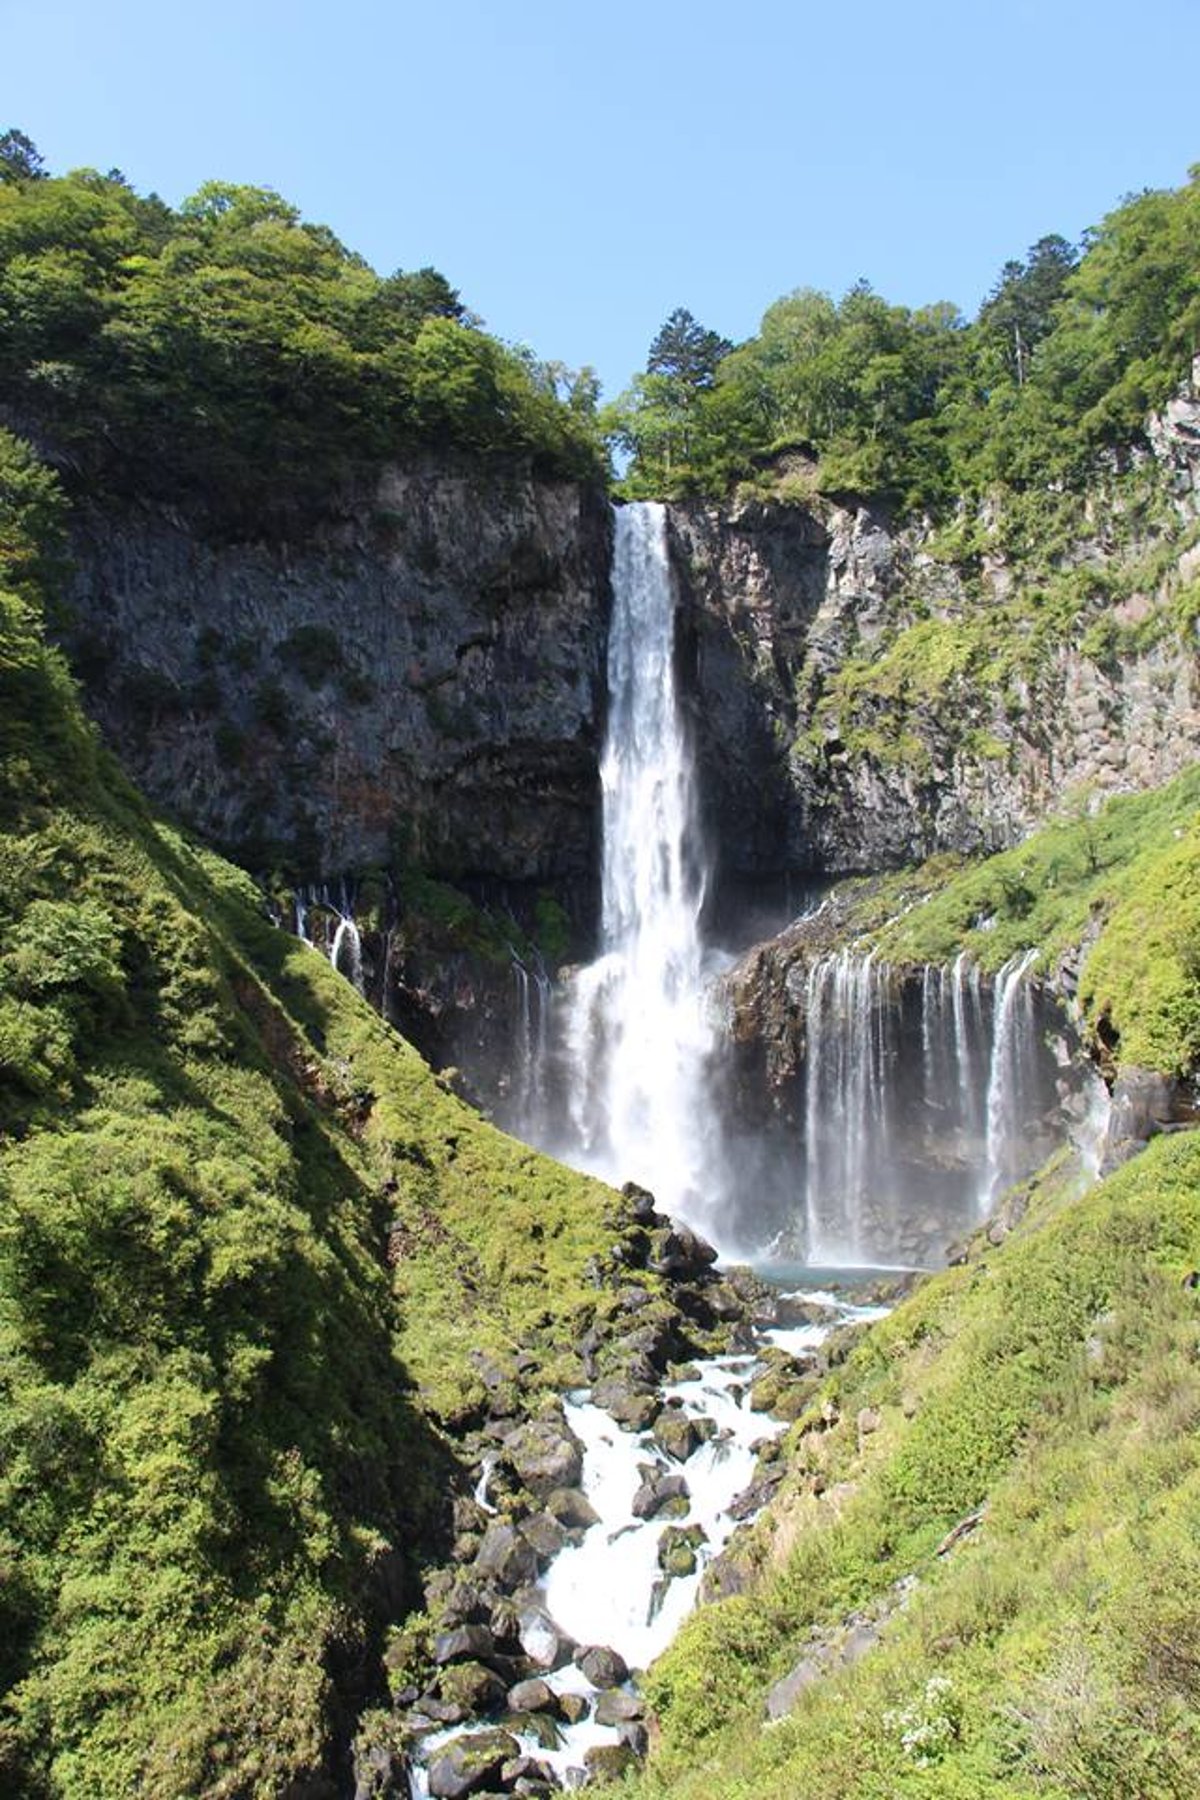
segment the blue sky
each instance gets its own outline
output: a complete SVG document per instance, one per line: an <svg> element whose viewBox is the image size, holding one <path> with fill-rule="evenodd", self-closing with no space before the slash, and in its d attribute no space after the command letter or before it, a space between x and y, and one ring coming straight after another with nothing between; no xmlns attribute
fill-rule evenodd
<svg viewBox="0 0 1200 1800"><path fill-rule="evenodd" d="M1180 184L1200 150L1190 83L1200 49L1200 0L994 0L822 1L609 0L603 7L537 0L411 4L408 0L209 0L195 8L148 0L0 0L0 125L20 125L55 169L115 166L175 204L210 176L274 186L381 270L436 264L498 335L530 344L540 355L597 367L611 396L643 362L650 338L676 304L734 339L750 334L770 300L803 284L839 293L861 275L890 299L910 304L945 298L973 311L1004 261L1050 230L1073 238L1131 190Z"/></svg>

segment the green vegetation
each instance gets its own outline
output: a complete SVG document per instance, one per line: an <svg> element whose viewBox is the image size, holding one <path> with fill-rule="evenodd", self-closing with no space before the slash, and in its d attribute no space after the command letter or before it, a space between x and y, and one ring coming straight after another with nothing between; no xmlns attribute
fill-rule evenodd
<svg viewBox="0 0 1200 1800"><path fill-rule="evenodd" d="M970 324L947 302L914 309L891 305L860 282L839 301L803 288L770 306L756 336L726 354L662 371L655 344L648 371L607 413L609 429L634 454L626 485L632 494L721 492L736 480L756 477L782 451L799 447L816 459L813 483L821 492L888 497L904 509L943 511L998 484L1017 491L1078 484L1092 469L1099 449L1138 440L1147 413L1164 401L1183 377L1200 341L1200 177L1175 192L1145 192L1119 205L1087 238L1081 256L1059 236L1044 237L1023 258L1005 264L991 295ZM716 354L723 342L684 315L695 339Z"/></svg>
<svg viewBox="0 0 1200 1800"><path fill-rule="evenodd" d="M381 278L323 227L303 222L296 209L270 190L210 181L174 212L155 196L138 196L117 172L79 171L51 180L20 133L0 145L0 401L15 418L34 420L78 480L137 493L203 499L220 522L257 521L333 502L341 484L420 444L524 458L545 474L599 476L604 470L594 416L596 384L589 370L576 375L488 337L444 277L430 268Z"/></svg>
<svg viewBox="0 0 1200 1800"><path fill-rule="evenodd" d="M624 1790L642 1800L893 1800L1183 1800L1200 1782L1200 1651L1195 1600L1200 1574L1200 1377L1195 1354L1200 1305L1191 1275L1200 1260L1200 1139L1164 1139L1082 1201L1066 1206L1048 1182L1017 1235L928 1284L862 1341L788 1437L789 1481L746 1555L760 1570L749 1592L696 1614L651 1672L648 1686L663 1732L648 1772ZM816 1646L832 1671L808 1689L785 1722L763 1728L764 1689ZM850 1667L836 1655L856 1608L876 1618L880 1642ZM950 1530L981 1506L984 1514L953 1548L942 1547ZM878 1426L866 1436L855 1426L864 1408Z"/></svg>
<svg viewBox="0 0 1200 1800"><path fill-rule="evenodd" d="M440 1545L452 1459L442 1426L462 1419L483 1397L471 1354L532 1346L548 1383L575 1373L567 1348L603 1303L589 1266L612 1245L611 1194L494 1132L450 1093L318 953L270 926L250 880L151 817L83 722L66 669L41 634L40 582L55 561L56 487L19 445L0 437L0 1516L0 1784L5 1792L83 1800L278 1793L328 1772L385 1624L419 1601L418 1572Z"/></svg>

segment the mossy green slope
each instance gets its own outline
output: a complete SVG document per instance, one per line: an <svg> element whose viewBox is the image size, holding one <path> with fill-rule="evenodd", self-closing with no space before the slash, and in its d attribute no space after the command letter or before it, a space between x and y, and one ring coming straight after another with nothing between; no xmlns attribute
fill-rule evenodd
<svg viewBox="0 0 1200 1800"><path fill-rule="evenodd" d="M1200 1306L1192 1273L1200 1259L1200 1138L1192 1134L1162 1139L1079 1203L1063 1203L1048 1183L1022 1229L1002 1247L930 1281L857 1347L789 1438L790 1482L746 1559L760 1568L751 1592L698 1613L653 1670L648 1685L662 1731L650 1768L629 1792L678 1800L898 1800L898 1796L1105 1800L1192 1795L1200 1788L1200 1360ZM764 1723L764 1690L816 1645L828 1669L780 1724ZM853 1612L873 1614L880 1638L858 1661L839 1662L835 1649ZM952 1548L946 1536L978 1508L983 1514ZM821 1402L836 1407L836 1424L823 1424Z"/></svg>
<svg viewBox="0 0 1200 1800"><path fill-rule="evenodd" d="M542 1344L548 1375L596 1299L587 1264L611 1244L609 1191L536 1157L471 1114L318 953L272 927L249 880L155 821L95 743L61 662L40 633L39 594L48 564L37 535L56 510L52 484L9 439L0 458L0 870L0 1785L6 1793L69 1797L271 1795L326 1778L371 1664L371 1638L418 1600L420 1562L437 1549L452 1456L441 1427L468 1409L477 1390L470 1352Z"/></svg>

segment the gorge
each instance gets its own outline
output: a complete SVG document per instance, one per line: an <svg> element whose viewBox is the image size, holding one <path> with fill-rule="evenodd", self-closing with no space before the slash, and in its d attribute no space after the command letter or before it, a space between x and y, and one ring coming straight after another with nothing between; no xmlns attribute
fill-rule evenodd
<svg viewBox="0 0 1200 1800"><path fill-rule="evenodd" d="M589 385L490 337L433 269L381 278L269 191L212 184L178 211L94 170L59 179L0 163L0 1786L25 1800L455 1800L622 1777L635 1800L1129 1800L1180 1800L1200 1771L1200 1384L1196 1355L1200 1257L1200 368L1192 356L1199 187L1128 201L1085 250L1009 266L996 303L1043 296L1031 362L995 321L797 292L737 348L674 313L634 396L604 425Z"/></svg>

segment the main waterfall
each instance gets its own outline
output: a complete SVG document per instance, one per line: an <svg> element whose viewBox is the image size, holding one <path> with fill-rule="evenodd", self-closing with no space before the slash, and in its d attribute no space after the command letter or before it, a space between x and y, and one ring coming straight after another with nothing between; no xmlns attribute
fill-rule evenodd
<svg viewBox="0 0 1200 1800"><path fill-rule="evenodd" d="M545 974L514 960L517 1005L512 1052L509 1123L526 1140L617 1185L631 1179L652 1189L661 1208L698 1228L728 1254L831 1266L935 1262L1050 1152L1064 1096L1047 1037L1048 1014L1030 979L1032 953L1016 955L992 981L963 955L953 965L897 968L855 945L818 953L789 988L790 1029L804 1039L791 1092L785 1080L752 1092L738 1071L739 1046L705 991L718 963L700 932L708 869L700 825L688 721L677 686L676 606L664 505L646 502L616 509L606 733L602 757L601 933L597 960L566 974L553 992Z"/></svg>
<svg viewBox="0 0 1200 1800"><path fill-rule="evenodd" d="M705 882L688 734L677 691L675 668L675 600L668 555L665 507L645 501L616 510L612 616L608 655L609 712L601 769L603 819L601 955L570 980L564 1035L568 1138L553 1147L568 1159L614 1181L633 1179L651 1187L663 1207L720 1233L712 1208L720 1150L718 1120L705 1092L713 1032L705 1016L700 918Z"/></svg>

